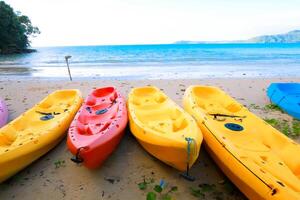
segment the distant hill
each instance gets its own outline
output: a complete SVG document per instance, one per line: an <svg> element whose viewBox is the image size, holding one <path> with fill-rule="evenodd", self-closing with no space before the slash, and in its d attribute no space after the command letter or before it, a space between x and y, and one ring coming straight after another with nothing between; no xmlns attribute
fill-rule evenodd
<svg viewBox="0 0 300 200"><path fill-rule="evenodd" d="M299 43L300 41L300 30L295 30L284 34L271 35L267 35L255 37L248 40L246 40L246 42L255 43Z"/></svg>
<svg viewBox="0 0 300 200"><path fill-rule="evenodd" d="M184 40L175 42L175 44L196 44L215 43L300 43L300 30L296 30L286 33L282 34L270 35L265 35L252 38L245 40L225 41L214 41L210 42L200 41L190 41Z"/></svg>

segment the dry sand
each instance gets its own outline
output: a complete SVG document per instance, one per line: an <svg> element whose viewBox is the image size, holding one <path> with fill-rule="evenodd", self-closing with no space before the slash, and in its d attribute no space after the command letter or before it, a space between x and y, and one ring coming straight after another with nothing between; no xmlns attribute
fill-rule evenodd
<svg viewBox="0 0 300 200"><path fill-rule="evenodd" d="M115 200L122 199L138 200L146 199L146 193L152 189L150 187L145 191L140 191L137 184L143 181L143 176L147 179L153 178L157 184L163 178L170 186L177 186L179 190L171 195L177 200L192 199L198 199L191 195L190 187L197 189L199 184L213 184L211 191L205 192L205 199L246 199L239 191L231 187L226 178L214 163L203 147L198 160L191 170L192 175L196 177L196 181L192 182L187 181L179 176L179 172L154 158L141 148L128 129L125 135L117 149L101 168L94 170L89 170L70 161L71 155L67 149L65 139L58 146L25 169L4 183L0 184L0 199L20 199L24 200L41 199L111 199ZM85 97L92 88L111 85L115 85L125 97L132 87L149 85L155 85L164 90L167 95L180 105L185 88L192 84L201 84L219 86L239 101L245 105L257 104L261 107L269 103L266 93L266 88L271 82L300 81L300 79L213 79L191 80L157 80L135 81L83 80L70 82L66 81L28 80L24 79L20 81L0 78L0 96L6 100L10 113L10 121L38 102L48 94L57 89L76 88L80 89ZM260 109L252 109L261 117L270 117L292 120L288 115L275 111L270 113ZM65 162L59 165L58 161Z"/></svg>

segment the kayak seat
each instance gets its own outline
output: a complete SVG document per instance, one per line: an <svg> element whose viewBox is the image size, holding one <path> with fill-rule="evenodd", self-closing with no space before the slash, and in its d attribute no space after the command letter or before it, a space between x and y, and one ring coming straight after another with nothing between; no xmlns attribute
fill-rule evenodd
<svg viewBox="0 0 300 200"><path fill-rule="evenodd" d="M0 146L9 146L16 140L18 135L17 132L13 126L9 125L5 127L4 128L5 131L2 131L0 135Z"/></svg>
<svg viewBox="0 0 300 200"><path fill-rule="evenodd" d="M102 97L107 97L112 95L112 96L116 95L116 92L114 88L112 87L108 87L106 88L100 88L93 90L93 93L92 91L91 96L93 96L97 98L98 99Z"/></svg>
<svg viewBox="0 0 300 200"><path fill-rule="evenodd" d="M278 84L278 89L284 92L287 92L289 94L300 94L300 88L298 83L290 83L288 84Z"/></svg>
<svg viewBox="0 0 300 200"><path fill-rule="evenodd" d="M118 94L116 92L116 91L112 94L111 95L109 98L111 102L113 102L118 98Z"/></svg>
<svg viewBox="0 0 300 200"><path fill-rule="evenodd" d="M134 95L138 98L134 98L133 103L136 105L140 105L147 104L145 105L158 104L163 103L166 99L166 97L161 94L156 92L157 91L150 87L142 90L138 90L134 91Z"/></svg>
<svg viewBox="0 0 300 200"><path fill-rule="evenodd" d="M51 94L49 96L46 100L39 104L37 104L39 108L45 109L49 109L50 108L54 105L59 106L65 105L68 107L70 107L74 102L73 103L75 94L76 96L76 91L71 91L72 90L68 91L59 91L55 93L55 96ZM57 102L62 102L58 104Z"/></svg>
<svg viewBox="0 0 300 200"><path fill-rule="evenodd" d="M82 135L94 135L99 133L103 131L108 128L111 123L111 121L107 121L109 122L94 124L90 124L92 123L87 124L77 123L77 127L78 133L80 133Z"/></svg>
<svg viewBox="0 0 300 200"><path fill-rule="evenodd" d="M173 122L173 132L177 132L181 130L184 130L188 125L187 121L186 120L182 114L181 116L180 116L175 120Z"/></svg>
<svg viewBox="0 0 300 200"><path fill-rule="evenodd" d="M242 107L238 104L236 103L231 103L225 107L229 112L234 113L235 113L241 110Z"/></svg>
<svg viewBox="0 0 300 200"><path fill-rule="evenodd" d="M167 119L166 120L150 121L148 122L148 126L154 130L155 130L163 134L170 132L172 132L172 121Z"/></svg>
<svg viewBox="0 0 300 200"><path fill-rule="evenodd" d="M99 102L93 101L93 99L98 100L95 98L89 98L90 101L89 106L86 106L81 109L81 113L78 118L77 122L77 129L79 134L86 135L93 135L103 131L108 128L111 123L113 119L115 119L118 112L119 112L119 108L118 104L113 103L117 97L118 97L116 92L115 95L111 96L109 100L105 99L100 100ZM86 105L87 103L89 101L86 101ZM110 100L113 99L113 101Z"/></svg>
<svg viewBox="0 0 300 200"><path fill-rule="evenodd" d="M299 176L300 174L300 157L294 155L297 155L297 152L300 152L300 145L296 143L291 140L286 140L283 135L274 134L273 131L276 132L276 131L272 129L272 131L264 132L264 134L260 134L259 137L260 141L280 158L288 167L295 175Z"/></svg>
<svg viewBox="0 0 300 200"><path fill-rule="evenodd" d="M88 96L86 100L85 104L89 106L92 106L96 104L96 98L93 96Z"/></svg>
<svg viewBox="0 0 300 200"><path fill-rule="evenodd" d="M156 93L155 98L156 103L159 103L157 104L163 103L166 99L167 98L162 95L163 94Z"/></svg>

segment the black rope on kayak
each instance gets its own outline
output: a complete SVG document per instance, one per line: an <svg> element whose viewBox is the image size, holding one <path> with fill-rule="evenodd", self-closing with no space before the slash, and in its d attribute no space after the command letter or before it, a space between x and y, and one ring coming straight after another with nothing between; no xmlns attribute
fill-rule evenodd
<svg viewBox="0 0 300 200"><path fill-rule="evenodd" d="M35 111L35 112L40 114L43 115L57 115L61 114L61 113L53 111L55 112L51 113L53 112L46 113L48 112Z"/></svg>
<svg viewBox="0 0 300 200"><path fill-rule="evenodd" d="M242 116L232 115L222 114L216 113L212 113L214 114L208 114L215 117L214 118L214 119L218 119L216 118L220 116L221 117L239 118L246 118L246 116Z"/></svg>
<svg viewBox="0 0 300 200"><path fill-rule="evenodd" d="M189 181L194 181L195 179L195 177L193 177L189 174L189 170L190 166L189 165L190 159L191 147L190 147L192 142L195 142L193 138L185 138L185 139L187 142L187 164L186 171L182 174L180 175L184 178Z"/></svg>
<svg viewBox="0 0 300 200"><path fill-rule="evenodd" d="M83 147L81 147L77 149L77 152L75 156L71 158L71 162L72 161L78 164L83 162L84 161L80 156L80 150L85 148Z"/></svg>
<svg viewBox="0 0 300 200"><path fill-rule="evenodd" d="M38 113L42 115L52 115L52 113L48 113L39 111L34 111L37 113Z"/></svg>
<svg viewBox="0 0 300 200"><path fill-rule="evenodd" d="M49 113L38 111L34 111L36 112L42 115L44 115L40 117L40 120L45 121L47 121L54 118L55 117L51 114L53 113Z"/></svg>

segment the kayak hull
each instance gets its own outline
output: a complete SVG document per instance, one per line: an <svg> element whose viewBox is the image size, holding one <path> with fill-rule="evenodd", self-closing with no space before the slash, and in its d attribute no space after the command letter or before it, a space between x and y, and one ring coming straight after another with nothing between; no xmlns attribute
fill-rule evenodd
<svg viewBox="0 0 300 200"><path fill-rule="evenodd" d="M287 113L297 119L300 120L300 83L273 83L268 87L267 92L267 94L270 99L270 101L274 104L278 106Z"/></svg>
<svg viewBox="0 0 300 200"><path fill-rule="evenodd" d="M171 100L162 92L157 87L143 87L141 88L134 88L130 93L128 99L128 106L130 129L132 133L147 152L168 165L174 167L180 171L184 171L188 168L192 167L198 157L202 140L202 135L200 130L197 126L195 120ZM188 144L187 139L191 139L190 144Z"/></svg>
<svg viewBox="0 0 300 200"><path fill-rule="evenodd" d="M1 164L0 182L2 182L8 179L38 159L56 146L64 137L64 135L60 137L59 137L48 144L44 144L37 148L32 152L29 152L24 155L21 156L17 159L13 159ZM21 155L24 152L14 152Z"/></svg>
<svg viewBox="0 0 300 200"><path fill-rule="evenodd" d="M95 169L101 167L102 165L116 149L122 138L125 132L126 131L121 131L116 134L114 138L110 138L108 142L104 142L101 144L95 146L95 147L87 149L87 148L80 151L80 157L82 158L84 166L90 169ZM76 155L77 151L80 147L79 146L75 146L74 144L70 142L70 138L67 143L69 149L74 156Z"/></svg>
<svg viewBox="0 0 300 200"><path fill-rule="evenodd" d="M76 158L81 160L86 167L92 169L100 167L103 163L113 152L117 147L124 134L128 120L126 102L119 92L113 87L107 87L103 88L94 89L87 98L74 119L71 125L68 133L67 144L70 151Z"/></svg>
<svg viewBox="0 0 300 200"><path fill-rule="evenodd" d="M82 102L81 93L77 90L59 90L49 95L42 101L2 128L0 130L0 182L4 181L18 172L36 160L54 147L63 139L68 128L71 122Z"/></svg>
<svg viewBox="0 0 300 200"><path fill-rule="evenodd" d="M247 169L239 162L228 152L223 150L224 147L220 143L208 142L205 141L212 141L215 139L210 133L207 129L201 129L203 133L205 139L204 144L206 150L215 162L223 172L242 192L244 194L250 199L261 200L266 199L260 195L266 193L264 194L270 193L270 190L264 187L265 185L255 177L248 178L249 183L251 180L251 185L255 185L255 188L251 186L240 177L249 177L249 173ZM258 190L257 188L262 188L262 190ZM236 170L240 174L235 173Z"/></svg>
<svg viewBox="0 0 300 200"><path fill-rule="evenodd" d="M253 114L246 108L237 102L220 89L214 87L204 86L190 86L185 93L183 103L185 108L196 120L203 134L205 147L216 163L232 182L250 199L299 199L300 195L300 159L292 155L300 154L300 145L290 139Z"/></svg>

